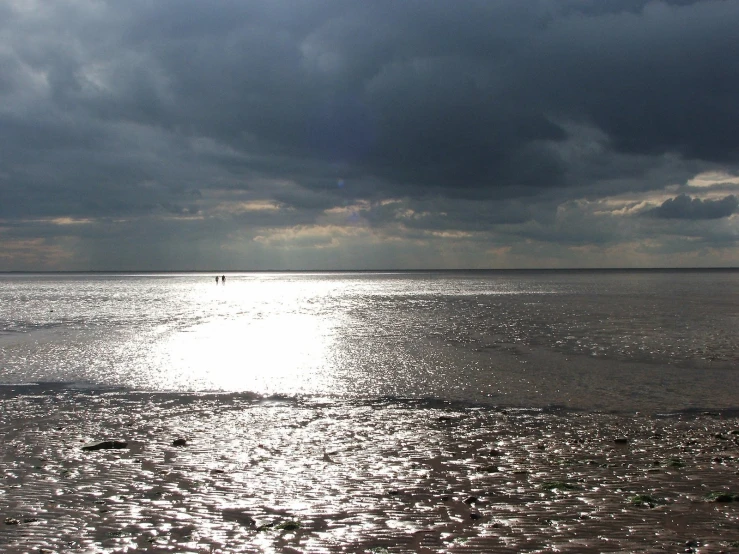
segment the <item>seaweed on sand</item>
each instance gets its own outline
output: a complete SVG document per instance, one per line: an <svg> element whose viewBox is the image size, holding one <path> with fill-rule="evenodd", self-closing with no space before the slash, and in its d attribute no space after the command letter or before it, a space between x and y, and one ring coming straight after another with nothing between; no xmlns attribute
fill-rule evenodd
<svg viewBox="0 0 739 554"><path fill-rule="evenodd" d="M582 488L575 484L564 481L548 481L541 484L541 489L547 491L551 492L557 490L579 490Z"/></svg>
<svg viewBox="0 0 739 554"><path fill-rule="evenodd" d="M639 506L653 508L666 502L663 499L655 497L651 495L647 494L637 494L629 497L629 503L635 506Z"/></svg>

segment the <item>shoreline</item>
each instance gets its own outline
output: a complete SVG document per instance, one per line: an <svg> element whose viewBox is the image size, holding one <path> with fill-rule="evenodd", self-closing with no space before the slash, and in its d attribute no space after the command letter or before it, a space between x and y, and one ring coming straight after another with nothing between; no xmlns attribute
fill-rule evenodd
<svg viewBox="0 0 739 554"><path fill-rule="evenodd" d="M739 417L734 413L686 413L655 415L531 409L465 407L391 398L374 402L331 399L300 401L277 397L256 399L243 394L198 394L91 391L60 388L40 394L0 394L0 468L3 478L0 493L0 549L6 552L173 552L409 552L651 552L656 551L739 552ZM103 440L125 441L127 447L86 452L81 447Z"/></svg>
<svg viewBox="0 0 739 554"><path fill-rule="evenodd" d="M99 385L84 383L58 382L44 382L16 383L0 383L0 400L17 396L47 395L65 393L84 395L116 395L134 398L157 397L164 399L191 398L221 398L227 401L238 400L256 402L284 402L302 406L317 406L323 404L344 404L359 407L366 406L403 405L411 409L430 409L459 411L472 410L518 414L591 414L617 416L629 416L633 415L660 418L705 416L729 418L739 418L739 405L726 407L706 406L697 406L649 411L641 407L597 410L581 407L558 404L538 405L486 403L475 400L466 401L450 398L403 396L398 395L370 396L311 394L267 394L251 391L202 390L198 391L154 390L131 388L118 385Z"/></svg>

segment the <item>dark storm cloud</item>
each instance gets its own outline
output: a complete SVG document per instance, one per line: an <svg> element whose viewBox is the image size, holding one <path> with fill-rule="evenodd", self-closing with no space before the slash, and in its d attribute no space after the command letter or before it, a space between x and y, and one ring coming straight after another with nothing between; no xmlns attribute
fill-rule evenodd
<svg viewBox="0 0 739 554"><path fill-rule="evenodd" d="M692 198L684 193L676 197L668 199L659 206L645 212L645 215L656 218L671 219L701 220L704 219L718 219L728 217L736 212L739 207L739 201L735 195L729 195L719 200L702 200L698 198Z"/></svg>
<svg viewBox="0 0 739 554"><path fill-rule="evenodd" d="M544 237L562 201L586 197L592 200L629 191L649 191L684 182L703 170L739 171L739 55L739 2L713 1L588 0L427 2L423 1L257 1L134 0L123 2L0 3L0 220L64 217L97 218L207 214L216 202L209 191L235 191L275 202L279 209L235 212L236 225L306 224L329 209L369 200L362 214L373 228L401 220L407 229L490 231L497 225L532 224ZM726 213L731 202L687 198L686 214ZM685 204L679 197L653 211L656 218ZM573 224L562 235L572 236L585 231Z"/></svg>
<svg viewBox="0 0 739 554"><path fill-rule="evenodd" d="M727 53L739 50L739 39L732 29L739 20L739 8L728 2L645 3L557 2L530 6L519 2L446 4L379 2L375 3L307 4L288 10L281 4L225 5L215 13L198 3L181 5L174 12L168 3L135 12L132 49L148 53L174 100L166 110L150 109L149 117L220 139L240 149L256 145L265 152L325 162L315 173L329 177L337 165L380 178L383 188L420 196L429 190L446 195L528 195L527 187L564 187L574 184L566 175L571 168L548 146L567 138L561 121L584 121L604 131L611 151L657 156L670 153L683 157L736 163L737 141L734 131L738 122L733 100L739 90L739 60ZM159 99L150 86L142 97ZM146 110L129 110L135 119ZM360 187L356 192L365 195L372 191Z"/></svg>
<svg viewBox="0 0 739 554"><path fill-rule="evenodd" d="M571 17L553 22L548 32L541 35L531 57L547 63L540 65L541 72L531 73L546 81L541 83L555 103L551 107L591 122L604 131L618 150L643 154L675 153L690 158L737 163L737 143L734 130L738 118L734 99L739 86L739 60L729 53L739 50L739 37L733 30L739 17L739 5L729 2L703 2L677 7L655 2L647 4L641 12L614 14L604 17ZM553 56L541 55L545 51Z"/></svg>

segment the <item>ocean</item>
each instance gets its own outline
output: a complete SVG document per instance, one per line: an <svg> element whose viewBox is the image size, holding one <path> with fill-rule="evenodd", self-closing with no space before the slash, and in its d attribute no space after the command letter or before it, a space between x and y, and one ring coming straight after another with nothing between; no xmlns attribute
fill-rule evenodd
<svg viewBox="0 0 739 554"><path fill-rule="evenodd" d="M133 391L197 393L224 392L267 397L375 399L392 398L502 407L545 408L556 407L592 411L662 411L738 408L739 393L739 270L580 270L572 271L517 271L229 273L224 285L212 273L0 274L0 386L60 386L76 388L120 388Z"/></svg>

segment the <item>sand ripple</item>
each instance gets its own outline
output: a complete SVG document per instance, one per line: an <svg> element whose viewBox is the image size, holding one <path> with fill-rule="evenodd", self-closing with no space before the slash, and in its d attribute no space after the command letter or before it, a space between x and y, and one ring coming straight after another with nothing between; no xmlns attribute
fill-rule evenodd
<svg viewBox="0 0 739 554"><path fill-rule="evenodd" d="M0 401L0 469L2 473L0 549L5 552L504 552L739 552L739 501L716 501L719 491L739 495L739 420L710 414L657 417L578 413L463 409L402 401L370 402L259 400L237 395L181 396L56 390L32 395L6 394ZM108 439L127 440L127 449L86 452L80 448L88 442ZM176 438L187 438L184 448L171 445Z"/></svg>

